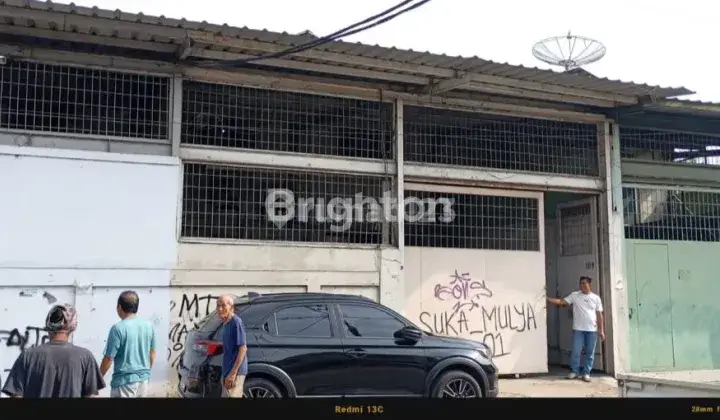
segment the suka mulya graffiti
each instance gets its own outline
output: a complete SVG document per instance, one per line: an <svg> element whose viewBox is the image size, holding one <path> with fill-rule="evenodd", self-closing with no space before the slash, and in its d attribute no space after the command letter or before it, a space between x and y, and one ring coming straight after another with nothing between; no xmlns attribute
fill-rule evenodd
<svg viewBox="0 0 720 420"><path fill-rule="evenodd" d="M433 298L438 302L443 302L447 309L431 312L425 311L420 314L419 321L426 329L437 334L460 336L478 336L492 351L494 357L508 356L512 352L506 338L508 334L520 333L537 329L537 323L533 306L528 302L493 304L492 299L494 295L484 280L476 280L469 273L456 270L451 274L448 282L435 284L433 290Z"/></svg>

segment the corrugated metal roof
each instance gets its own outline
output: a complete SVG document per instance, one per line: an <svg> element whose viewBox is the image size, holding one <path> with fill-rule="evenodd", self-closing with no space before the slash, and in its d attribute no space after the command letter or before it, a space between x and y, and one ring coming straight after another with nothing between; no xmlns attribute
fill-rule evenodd
<svg viewBox="0 0 720 420"><path fill-rule="evenodd" d="M683 99L670 98L663 100L663 102L680 103L678 104L693 105L708 106L712 106L720 108L720 102L706 101L699 100Z"/></svg>
<svg viewBox="0 0 720 420"><path fill-rule="evenodd" d="M677 113L702 117L707 117L716 118L720 117L720 103L695 100L667 99L663 99L646 105L645 108L652 111L657 111L667 113Z"/></svg>
<svg viewBox="0 0 720 420"><path fill-rule="evenodd" d="M194 30L222 36L276 44L282 46L294 46L314 39L313 34L305 33L296 35L207 23L182 19L170 19L163 16L159 17L108 10L32 0L0 0L0 7L6 24L70 32L91 34L170 44L182 44L186 36L185 31ZM683 87L661 87L578 74L564 73L503 63L498 63L476 57L452 57L445 55L345 42L334 42L317 48L316 50L372 59L385 60L408 65L423 66L502 77L569 88L585 89L603 93L636 97L650 95L659 99L695 93ZM97 24L86 24L88 17L97 19ZM155 26L165 28L163 33L151 29ZM371 66L352 66L359 67L374 70ZM139 31L136 24L146 25ZM322 58L311 60L322 64ZM404 70L395 73L413 74ZM32 11L43 16L34 16ZM235 52L226 47L225 51Z"/></svg>

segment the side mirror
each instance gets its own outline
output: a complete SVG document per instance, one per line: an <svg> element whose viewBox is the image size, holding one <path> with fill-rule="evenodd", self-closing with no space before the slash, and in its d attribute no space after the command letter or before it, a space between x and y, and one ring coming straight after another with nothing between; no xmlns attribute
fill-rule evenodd
<svg viewBox="0 0 720 420"><path fill-rule="evenodd" d="M421 331L415 327L411 326L406 326L394 332L394 338L400 340L413 342L417 342L421 340L422 335Z"/></svg>

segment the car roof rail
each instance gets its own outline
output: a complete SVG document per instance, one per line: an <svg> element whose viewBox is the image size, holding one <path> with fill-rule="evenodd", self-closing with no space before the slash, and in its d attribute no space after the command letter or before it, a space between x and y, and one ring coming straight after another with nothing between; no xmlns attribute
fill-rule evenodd
<svg viewBox="0 0 720 420"><path fill-rule="evenodd" d="M374 300L362 295L341 294L321 292L287 292L262 294L255 292L248 292L248 294L242 297L250 301L258 300L258 302L265 301L291 300L298 299L315 299L319 298L323 299L358 300L370 302L374 302Z"/></svg>
<svg viewBox="0 0 720 420"><path fill-rule="evenodd" d="M260 293L254 292L251 291L244 295L239 296L234 299L234 306L237 306L247 304L253 301L262 296Z"/></svg>

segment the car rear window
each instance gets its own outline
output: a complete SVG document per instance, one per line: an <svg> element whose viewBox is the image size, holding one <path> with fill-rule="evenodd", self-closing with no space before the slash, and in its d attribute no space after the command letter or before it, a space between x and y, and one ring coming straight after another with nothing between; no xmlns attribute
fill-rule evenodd
<svg viewBox="0 0 720 420"><path fill-rule="evenodd" d="M214 331L220 327L221 322L215 310L207 316L201 320L197 324L197 330L202 331ZM241 303L238 306L237 302L234 309L235 314L239 315L251 305ZM238 301L236 298L236 302Z"/></svg>
<svg viewBox="0 0 720 420"><path fill-rule="evenodd" d="M220 321L217 316L216 311L213 311L197 323L197 330L201 331L205 331L214 330L218 326ZM217 322L210 322L214 319ZM212 328L214 324L215 328Z"/></svg>

